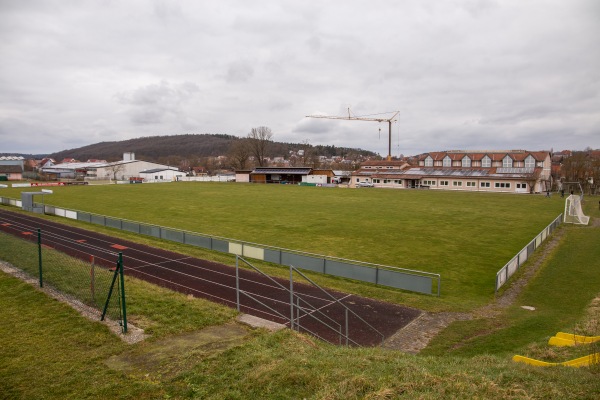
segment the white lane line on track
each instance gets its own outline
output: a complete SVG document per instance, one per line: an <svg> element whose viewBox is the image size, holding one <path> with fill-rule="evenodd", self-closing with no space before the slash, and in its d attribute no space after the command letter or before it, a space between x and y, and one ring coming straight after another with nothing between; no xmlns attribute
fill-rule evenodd
<svg viewBox="0 0 600 400"><path fill-rule="evenodd" d="M179 262L185 260L191 259L194 257L183 257L185 258L175 259L169 259L161 262L153 263L149 263L142 265L134 267L129 267L126 269L134 270L138 270L145 267L156 266L160 266L163 264L171 262Z"/></svg>

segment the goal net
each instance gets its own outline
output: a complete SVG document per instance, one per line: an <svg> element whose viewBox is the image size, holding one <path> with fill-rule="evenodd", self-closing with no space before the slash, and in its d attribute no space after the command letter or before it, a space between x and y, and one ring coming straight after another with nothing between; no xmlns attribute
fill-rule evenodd
<svg viewBox="0 0 600 400"><path fill-rule="evenodd" d="M567 223L579 224L588 225L590 217L584 215L581 206L581 200L579 196L571 195L566 199L565 205L564 218L564 222Z"/></svg>

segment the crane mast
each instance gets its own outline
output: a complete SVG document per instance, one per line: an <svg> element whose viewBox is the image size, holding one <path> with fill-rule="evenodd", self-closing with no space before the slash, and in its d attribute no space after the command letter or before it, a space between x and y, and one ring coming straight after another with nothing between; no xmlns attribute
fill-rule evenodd
<svg viewBox="0 0 600 400"><path fill-rule="evenodd" d="M392 142L392 123L396 121L396 117L400 111L394 111L392 117L388 118L374 118L356 117L351 115L350 108L348 108L348 116L333 116L313 115L309 115L305 117L314 118L334 119L347 120L369 121L378 122L387 122L389 127L388 146L388 150L387 161L391 160L392 156L391 154Z"/></svg>

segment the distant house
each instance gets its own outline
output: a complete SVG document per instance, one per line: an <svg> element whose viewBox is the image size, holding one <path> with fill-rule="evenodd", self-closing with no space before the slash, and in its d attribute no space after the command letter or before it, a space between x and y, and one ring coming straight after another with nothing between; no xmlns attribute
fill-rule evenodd
<svg viewBox="0 0 600 400"><path fill-rule="evenodd" d="M236 170L235 173L235 181L238 182L242 182L246 183L250 182L250 175L252 172L252 170Z"/></svg>
<svg viewBox="0 0 600 400"><path fill-rule="evenodd" d="M410 165L403 161L367 161L363 163L359 169L351 173L350 182L349 182L352 187L356 187L360 183L366 182L371 183L377 183L377 186L386 187L394 187L398 188L403 187L409 187L410 182L403 182L406 178L405 171L409 169Z"/></svg>
<svg viewBox="0 0 600 400"><path fill-rule="evenodd" d="M24 162L24 158L20 156L0 156L0 180L23 180Z"/></svg>
<svg viewBox="0 0 600 400"><path fill-rule="evenodd" d="M88 176L88 172L95 170L95 168L105 165L104 163L91 163L75 162L54 164L47 162L47 166L40 168L40 171L45 174L53 176L58 179L75 179L79 178L82 179Z"/></svg>
<svg viewBox="0 0 600 400"><path fill-rule="evenodd" d="M249 174L250 176L249 181L253 183L278 183L297 184L302 182L304 177L308 176L312 170L310 167L257 167Z"/></svg>
<svg viewBox="0 0 600 400"><path fill-rule="evenodd" d="M0 156L0 165L6 165L19 166L22 171L24 167L24 163L25 159L23 157L19 156Z"/></svg>
<svg viewBox="0 0 600 400"><path fill-rule="evenodd" d="M145 170L139 172L139 176L147 182L156 182L175 181L180 178L185 176L185 173L180 171L168 168L154 168L156 169Z"/></svg>
<svg viewBox="0 0 600 400"><path fill-rule="evenodd" d="M23 170L20 166L14 165L0 165L0 180L14 181L23 180Z"/></svg>
<svg viewBox="0 0 600 400"><path fill-rule="evenodd" d="M373 183L374 187L407 188L421 188L449 190L527 193L550 190L552 184L550 151L540 151L512 150L510 151L452 151L424 153L417 157L418 165L400 165L399 162L390 161L364 162L360 169L352 174L351 186L355 186L364 181Z"/></svg>
<svg viewBox="0 0 600 400"><path fill-rule="evenodd" d="M37 168L40 170L45 167L50 167L56 164L56 162L54 159L50 158L43 158L38 164Z"/></svg>
<svg viewBox="0 0 600 400"><path fill-rule="evenodd" d="M334 183L335 173L329 169L314 169L310 167L257 167L252 170L240 170L236 171L236 182L266 183L289 184L309 183L314 184L321 185Z"/></svg>

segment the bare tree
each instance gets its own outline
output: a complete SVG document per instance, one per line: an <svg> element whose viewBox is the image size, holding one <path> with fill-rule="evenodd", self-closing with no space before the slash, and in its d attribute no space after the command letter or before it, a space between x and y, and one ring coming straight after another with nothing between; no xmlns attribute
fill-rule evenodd
<svg viewBox="0 0 600 400"><path fill-rule="evenodd" d="M246 169L249 163L249 160L251 153L248 139L239 139L233 141L230 146L228 156L230 164L232 168L241 170Z"/></svg>
<svg viewBox="0 0 600 400"><path fill-rule="evenodd" d="M304 166L309 166L313 168L320 168L320 160L316 150L310 143L309 139L305 139L302 143L302 147L304 151L304 161L303 159Z"/></svg>
<svg viewBox="0 0 600 400"><path fill-rule="evenodd" d="M125 165L121 163L113 163L107 167L108 171L112 174L112 179L114 179L116 184L118 174L123 172L125 168Z"/></svg>
<svg viewBox="0 0 600 400"><path fill-rule="evenodd" d="M562 167L562 172L567 182L579 182L582 186L583 190L590 193L595 192L597 184L600 178L600 151L595 151L588 147L586 150L573 152L571 156L563 160Z"/></svg>
<svg viewBox="0 0 600 400"><path fill-rule="evenodd" d="M529 173L524 176L524 180L526 181L529 186L529 192L534 194L536 185L537 184L541 175L541 171L539 170L534 170L533 172ZM542 188L539 189L542 190Z"/></svg>
<svg viewBox="0 0 600 400"><path fill-rule="evenodd" d="M248 134L247 138L250 150L250 151L255 158L259 166L264 166L266 156L269 144L272 140L273 134L270 128L262 126L257 128L252 128L250 133Z"/></svg>

